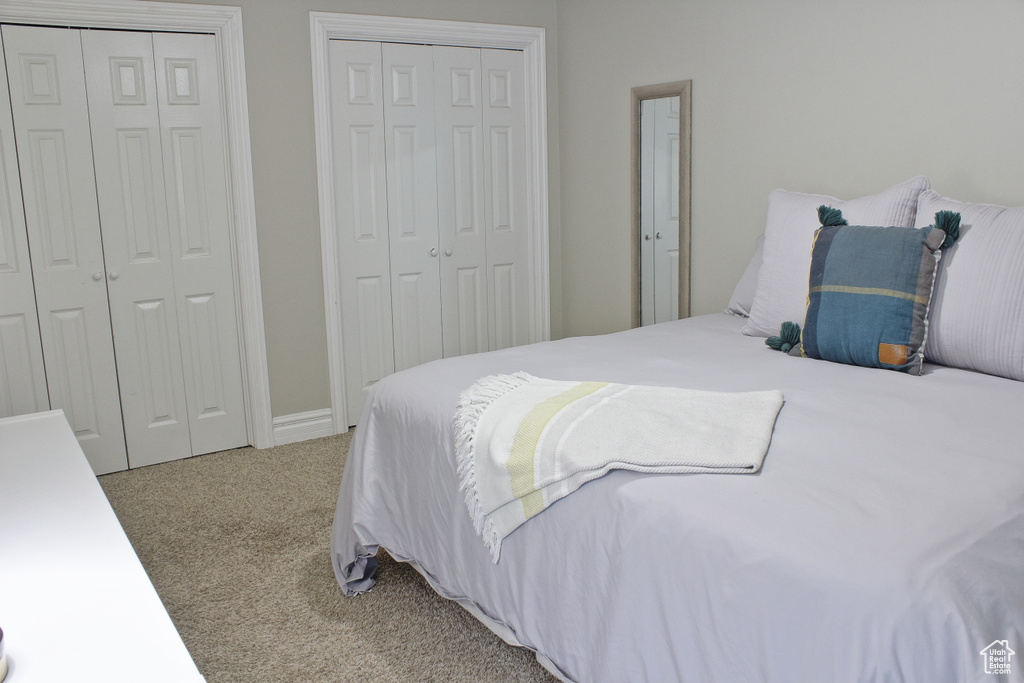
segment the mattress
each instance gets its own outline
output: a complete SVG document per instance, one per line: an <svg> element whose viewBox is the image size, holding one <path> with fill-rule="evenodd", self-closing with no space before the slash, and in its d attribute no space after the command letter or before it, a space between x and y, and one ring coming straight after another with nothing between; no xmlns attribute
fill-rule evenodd
<svg viewBox="0 0 1024 683"><path fill-rule="evenodd" d="M417 568L440 594L457 601L510 643L530 648L555 676L566 681L931 681L990 681L986 648L993 643L1024 650L1024 383L926 363L922 377L794 357L768 350L761 339L740 335L743 319L717 313L603 336L574 338L436 361L389 376L373 386L350 449L334 522L331 552L336 577L348 595L370 589L378 545ZM785 398L761 472L753 475L689 474L653 475L616 471L586 484L507 536L497 565L475 533L459 489L451 424L459 394L483 375L520 371L547 378L671 386L718 391L782 390ZM1022 679L1023 668L1011 654L1012 680Z"/></svg>

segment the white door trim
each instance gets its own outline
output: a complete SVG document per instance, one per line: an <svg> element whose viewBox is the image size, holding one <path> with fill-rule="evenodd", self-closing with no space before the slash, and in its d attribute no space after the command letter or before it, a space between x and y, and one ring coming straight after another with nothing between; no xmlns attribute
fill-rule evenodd
<svg viewBox="0 0 1024 683"><path fill-rule="evenodd" d="M331 121L328 40L335 39L415 43L518 50L523 51L526 117L528 236L531 276L530 315L530 341L535 342L550 339L550 327L546 76L545 32L543 28L450 21L321 12L310 12L313 89L322 254L332 414L336 433L344 432L357 416L348 416L346 407L340 300L340 276L337 256L338 242L332 228L337 224L334 200L334 166Z"/></svg>
<svg viewBox="0 0 1024 683"><path fill-rule="evenodd" d="M215 35L218 42L226 122L228 182L232 215L235 277L238 296L238 312L248 435L251 444L259 448L272 447L274 442L259 269L242 27L241 8L145 1L45 0L4 0L0 5L0 22L76 27L157 31L201 32Z"/></svg>

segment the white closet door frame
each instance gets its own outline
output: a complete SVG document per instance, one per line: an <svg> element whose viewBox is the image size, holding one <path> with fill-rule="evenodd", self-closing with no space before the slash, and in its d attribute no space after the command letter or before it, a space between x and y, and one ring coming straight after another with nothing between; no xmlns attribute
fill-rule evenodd
<svg viewBox="0 0 1024 683"><path fill-rule="evenodd" d="M352 419L348 414L344 368L337 242L333 229L335 223L333 147L331 133L331 98L328 45L331 39L413 43L520 50L524 54L527 167L526 181L531 288L530 297L530 342L550 339L548 200L546 72L545 32L543 28L507 25L320 12L310 12L310 21L315 131L317 147L317 167L332 416L335 433L345 432Z"/></svg>
<svg viewBox="0 0 1024 683"><path fill-rule="evenodd" d="M211 33L216 36L222 73L222 95L224 100L227 147L225 151L232 216L234 262L238 299L237 315L239 324L248 435L250 443L258 448L272 447L274 442L258 257L241 10L237 7L146 1L41 0L4 0L0 5L0 22L6 22L65 27Z"/></svg>

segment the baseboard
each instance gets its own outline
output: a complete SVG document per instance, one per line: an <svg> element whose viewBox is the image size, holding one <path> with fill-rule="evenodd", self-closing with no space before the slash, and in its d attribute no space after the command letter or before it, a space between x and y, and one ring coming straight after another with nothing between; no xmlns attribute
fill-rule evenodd
<svg viewBox="0 0 1024 683"><path fill-rule="evenodd" d="M274 445L281 445L316 438L333 435L335 433L332 416L332 412L329 408L281 416L273 418Z"/></svg>

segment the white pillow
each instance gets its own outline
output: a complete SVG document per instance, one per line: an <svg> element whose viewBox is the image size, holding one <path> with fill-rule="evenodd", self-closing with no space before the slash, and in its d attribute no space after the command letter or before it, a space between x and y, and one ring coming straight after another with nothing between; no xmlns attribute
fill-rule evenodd
<svg viewBox="0 0 1024 683"><path fill-rule="evenodd" d="M740 317L748 317L750 313L750 308L755 294L758 276L763 259L763 251L764 235L760 235L756 240L755 251L744 272L737 284L725 312Z"/></svg>
<svg viewBox="0 0 1024 683"><path fill-rule="evenodd" d="M929 181L924 176L918 176L875 195L844 201L830 196L775 190L769 196L763 259L749 318L742 331L749 336L769 336L778 334L782 323L792 321L802 325L805 315L813 234L820 225L816 208L823 204L838 208L851 225L913 227L920 193L929 187Z"/></svg>
<svg viewBox="0 0 1024 683"><path fill-rule="evenodd" d="M1024 380L1024 207L1010 208L992 205L964 203L943 197L931 190L921 194L916 225L920 227L933 224L936 211L951 210L961 213L961 237L952 247L945 249L939 265L930 312L927 342L927 360L946 365L973 370L1018 380Z"/></svg>

